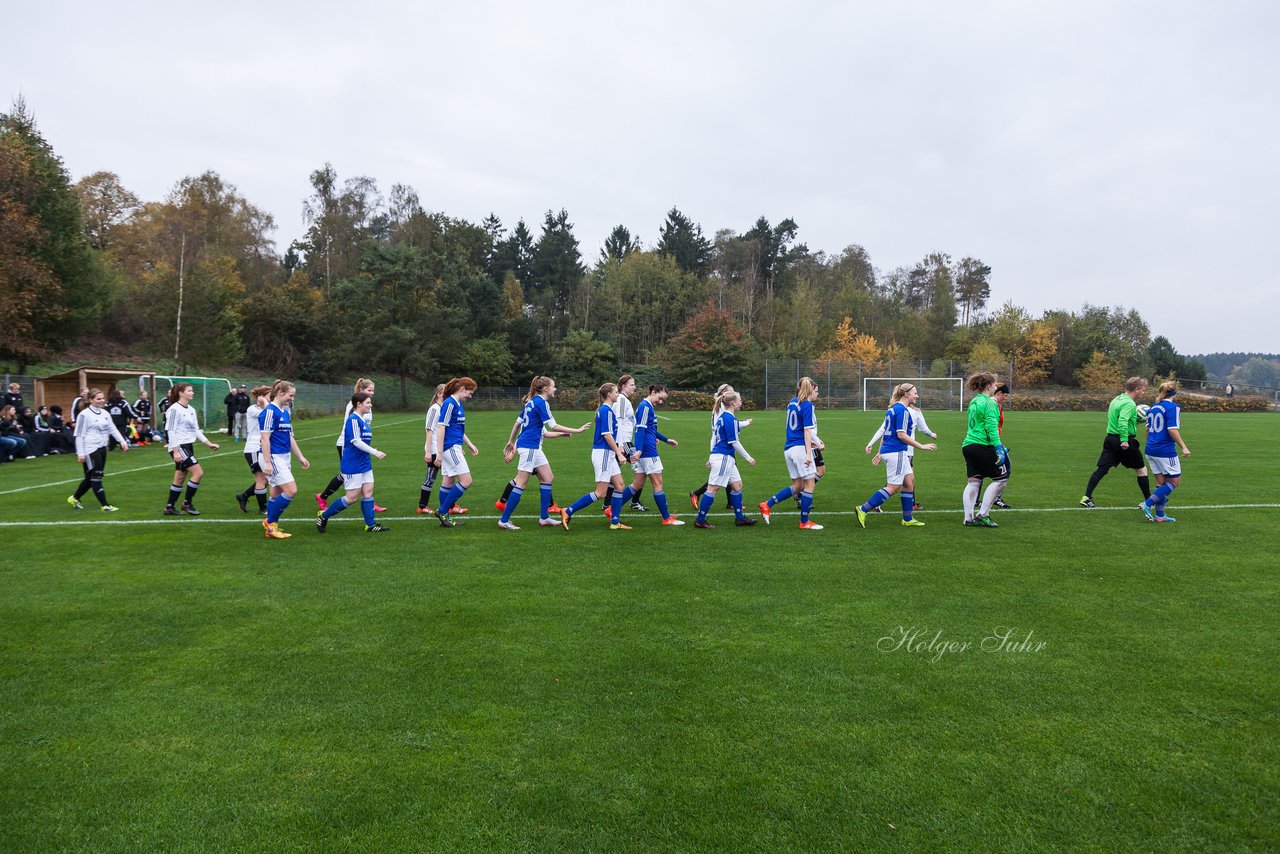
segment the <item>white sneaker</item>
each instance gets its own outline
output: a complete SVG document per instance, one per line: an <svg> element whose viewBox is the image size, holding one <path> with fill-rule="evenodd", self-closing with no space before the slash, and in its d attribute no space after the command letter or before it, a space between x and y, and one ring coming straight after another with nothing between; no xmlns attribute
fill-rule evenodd
<svg viewBox="0 0 1280 854"><path fill-rule="evenodd" d="M562 524L559 520L555 520L549 518L545 519L539 519L539 525L543 527L558 527Z"/></svg>
<svg viewBox="0 0 1280 854"><path fill-rule="evenodd" d="M499 521L498 524L499 529L517 531L521 529L512 522L505 522Z"/></svg>

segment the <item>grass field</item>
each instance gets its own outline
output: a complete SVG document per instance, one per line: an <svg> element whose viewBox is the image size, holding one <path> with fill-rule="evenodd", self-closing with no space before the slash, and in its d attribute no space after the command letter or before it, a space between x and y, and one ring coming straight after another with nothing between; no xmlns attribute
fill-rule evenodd
<svg viewBox="0 0 1280 854"><path fill-rule="evenodd" d="M520 507L521 532L499 532L492 503L511 471L497 454L512 415L474 412L467 421L483 456L474 460L469 523L451 531L413 513L422 472L420 416L384 413L375 420L375 443L390 454L375 470L391 533L365 535L352 509L322 536L314 532L312 494L332 475L337 418L297 425L312 466L283 525L293 539L269 542L230 497L248 482L237 444L206 455L199 520L159 516L171 468L159 447L111 454L105 486L121 513L75 512L64 503L81 474L74 458L46 458L0 466L0 850L948 850L1273 851L1280 848L1280 532L1280 420L1272 416L1184 415L1185 480L1169 507L1176 525L1146 524L1132 476L1117 469L1100 486L1097 511L1073 510L1100 448L1103 414L1010 414L1005 427L1015 469L997 531L960 526L962 414L930 413L942 449L916 455L924 529L903 529L890 511L858 528L850 510L884 482L860 450L879 420L876 414L821 412L829 472L818 488L815 517L826 531L798 531L794 514L748 529L659 528L656 512L630 516L633 532L609 532L597 505L569 530L536 528L536 490ZM660 426L683 445L663 452L673 507L692 523L686 492L705 478L707 415L673 412ZM779 412L763 412L742 437L760 465L742 466L749 508L785 484ZM557 502L566 505L590 487L589 440L549 441Z"/></svg>

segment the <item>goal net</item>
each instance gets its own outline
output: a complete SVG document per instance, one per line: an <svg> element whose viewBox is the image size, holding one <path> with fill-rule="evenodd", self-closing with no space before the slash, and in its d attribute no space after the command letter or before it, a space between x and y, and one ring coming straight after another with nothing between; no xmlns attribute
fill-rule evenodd
<svg viewBox="0 0 1280 854"><path fill-rule="evenodd" d="M193 387L194 395L190 405L198 411L200 427L207 433L227 431L225 398L231 391L231 381L225 378L155 376L155 386L157 399L153 404L155 411L152 422L160 429L164 429L164 417L159 413L160 402L168 393L172 386L180 382L188 383Z"/></svg>
<svg viewBox="0 0 1280 854"><path fill-rule="evenodd" d="M964 377L863 377L862 405L863 411L888 408L895 387L901 383L910 382L920 390L919 407L926 410L964 410Z"/></svg>

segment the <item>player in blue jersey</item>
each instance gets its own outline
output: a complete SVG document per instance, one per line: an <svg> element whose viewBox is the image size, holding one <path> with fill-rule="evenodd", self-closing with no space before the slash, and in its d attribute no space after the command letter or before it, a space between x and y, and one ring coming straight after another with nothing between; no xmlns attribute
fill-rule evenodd
<svg viewBox="0 0 1280 854"><path fill-rule="evenodd" d="M816 419L814 404L819 395L818 388L810 377L800 379L796 396L789 402L786 410L784 456L792 483L759 505L762 518L769 525L772 507L780 501L799 495L801 520L799 527L805 530L822 530L823 526L809 520L818 473L815 457L822 444L816 437Z"/></svg>
<svg viewBox="0 0 1280 854"><path fill-rule="evenodd" d="M449 515L451 510L471 484L472 479L463 450L464 443L470 449L473 456L479 455L478 449L465 434L465 413L463 402L471 398L478 386L470 377L452 378L446 385L438 423L436 427L436 459L434 464L440 468L442 477L439 495L439 506L436 513L442 527L455 527Z"/></svg>
<svg viewBox="0 0 1280 854"><path fill-rule="evenodd" d="M1139 506L1148 521L1170 523L1177 520L1165 514L1165 507L1169 497L1180 484L1181 468L1178 453L1180 449L1182 456L1190 456L1191 452L1183 440L1180 431L1180 407L1173 399L1177 394L1177 383L1171 380L1159 385L1157 402L1149 409L1146 418L1147 433L1146 456L1151 472L1155 475L1157 487L1149 498Z"/></svg>
<svg viewBox="0 0 1280 854"><path fill-rule="evenodd" d="M654 501L662 516L662 526L680 526L685 523L670 513L663 485L663 467L658 450L659 441L677 448L678 442L662 434L657 428L656 407L665 403L669 393L664 385L656 384L649 387L648 394L635 409L634 449L630 459L636 476L621 496L624 502L631 501L633 510L635 506L634 496L639 494L646 480L652 483Z"/></svg>
<svg viewBox="0 0 1280 854"><path fill-rule="evenodd" d="M936 443L921 444L913 436L915 426L909 408L917 402L919 395L918 389L912 383L902 383L895 388L889 408L886 412L880 458L886 466L887 484L872 495L865 503L855 510L860 527L865 528L867 514L887 501L900 491L904 526L924 526L923 522L913 519L915 481L910 448L935 451Z"/></svg>
<svg viewBox="0 0 1280 854"><path fill-rule="evenodd" d="M714 425L711 452L708 465L711 471L706 492L700 499L695 527L707 529L716 527L707 520L707 515L714 503L715 495L721 487L728 487L730 504L735 516L735 525L748 526L756 524L756 520L746 517L743 512L743 483L736 464L736 455L739 451L751 466L757 463L740 442L740 426L735 414L741 405L741 396L735 391L728 391L721 396L718 402L721 412Z"/></svg>
<svg viewBox="0 0 1280 854"><path fill-rule="evenodd" d="M279 519L298 491L291 470L292 457L296 456L303 469L308 469L310 465L298 446L292 430L290 408L296 393L294 385L286 381L277 381L271 389L271 401L258 415L261 445L260 466L267 479L271 496L267 503L267 516L262 522L267 538L284 539L292 535L279 530Z"/></svg>
<svg viewBox="0 0 1280 854"><path fill-rule="evenodd" d="M617 428L617 417L612 405L617 399L620 390L615 383L605 383L598 390L600 404L596 412L592 456L593 467L595 472L595 490L585 494L570 506L561 511L561 524L566 530L573 515L604 497L610 486L614 488L610 530L632 530L621 522L623 501L623 483L621 475L621 464L626 460L623 451L615 439Z"/></svg>
<svg viewBox="0 0 1280 854"><path fill-rule="evenodd" d="M518 458L517 471L512 488L504 503L499 527L506 530L520 530L512 521L511 517L519 503L531 475L536 474L540 485L540 526L555 526L561 522L549 518L551 505L553 475L549 462L542 449L543 437L567 436L584 432L590 424L575 429L557 424L550 411L549 401L557 392L555 381L551 377L535 376L532 381L520 415L516 421L504 450L504 461L509 463Z"/></svg>
<svg viewBox="0 0 1280 854"><path fill-rule="evenodd" d="M385 459L386 454L373 447L371 422L372 394L361 391L352 395L350 409L344 425L341 466L344 494L318 513L317 530L324 534L329 519L345 510L359 497L366 532L381 533L390 529L377 522L373 495L374 485L372 458Z"/></svg>
<svg viewBox="0 0 1280 854"><path fill-rule="evenodd" d="M722 411L722 397L735 389L729 384L725 383L720 385L716 390L713 400L711 427L711 440L710 447L714 449L716 424ZM701 497L708 490L709 480L689 494L693 510L698 511ZM745 428L751 425L752 419L738 419L739 428ZM732 510L728 493L726 493L726 509Z"/></svg>

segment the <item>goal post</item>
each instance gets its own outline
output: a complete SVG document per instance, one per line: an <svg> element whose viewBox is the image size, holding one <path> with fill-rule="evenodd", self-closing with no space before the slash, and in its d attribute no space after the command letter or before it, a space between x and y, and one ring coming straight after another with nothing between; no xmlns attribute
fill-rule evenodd
<svg viewBox="0 0 1280 854"><path fill-rule="evenodd" d="M202 429L207 433L227 431L225 398L232 388L230 380L226 378L163 376L155 376L157 398L164 396L175 383L184 382L190 384L195 392L191 405L200 413L199 422ZM152 404L157 410L157 414L153 416L153 423L160 429L164 429L164 420L158 413L159 399Z"/></svg>
<svg viewBox="0 0 1280 854"><path fill-rule="evenodd" d="M862 406L863 412L876 407L868 402L881 401L887 409L894 388L900 383L909 382L915 385L920 391L920 406L925 409L955 409L964 411L964 377L863 377Z"/></svg>

